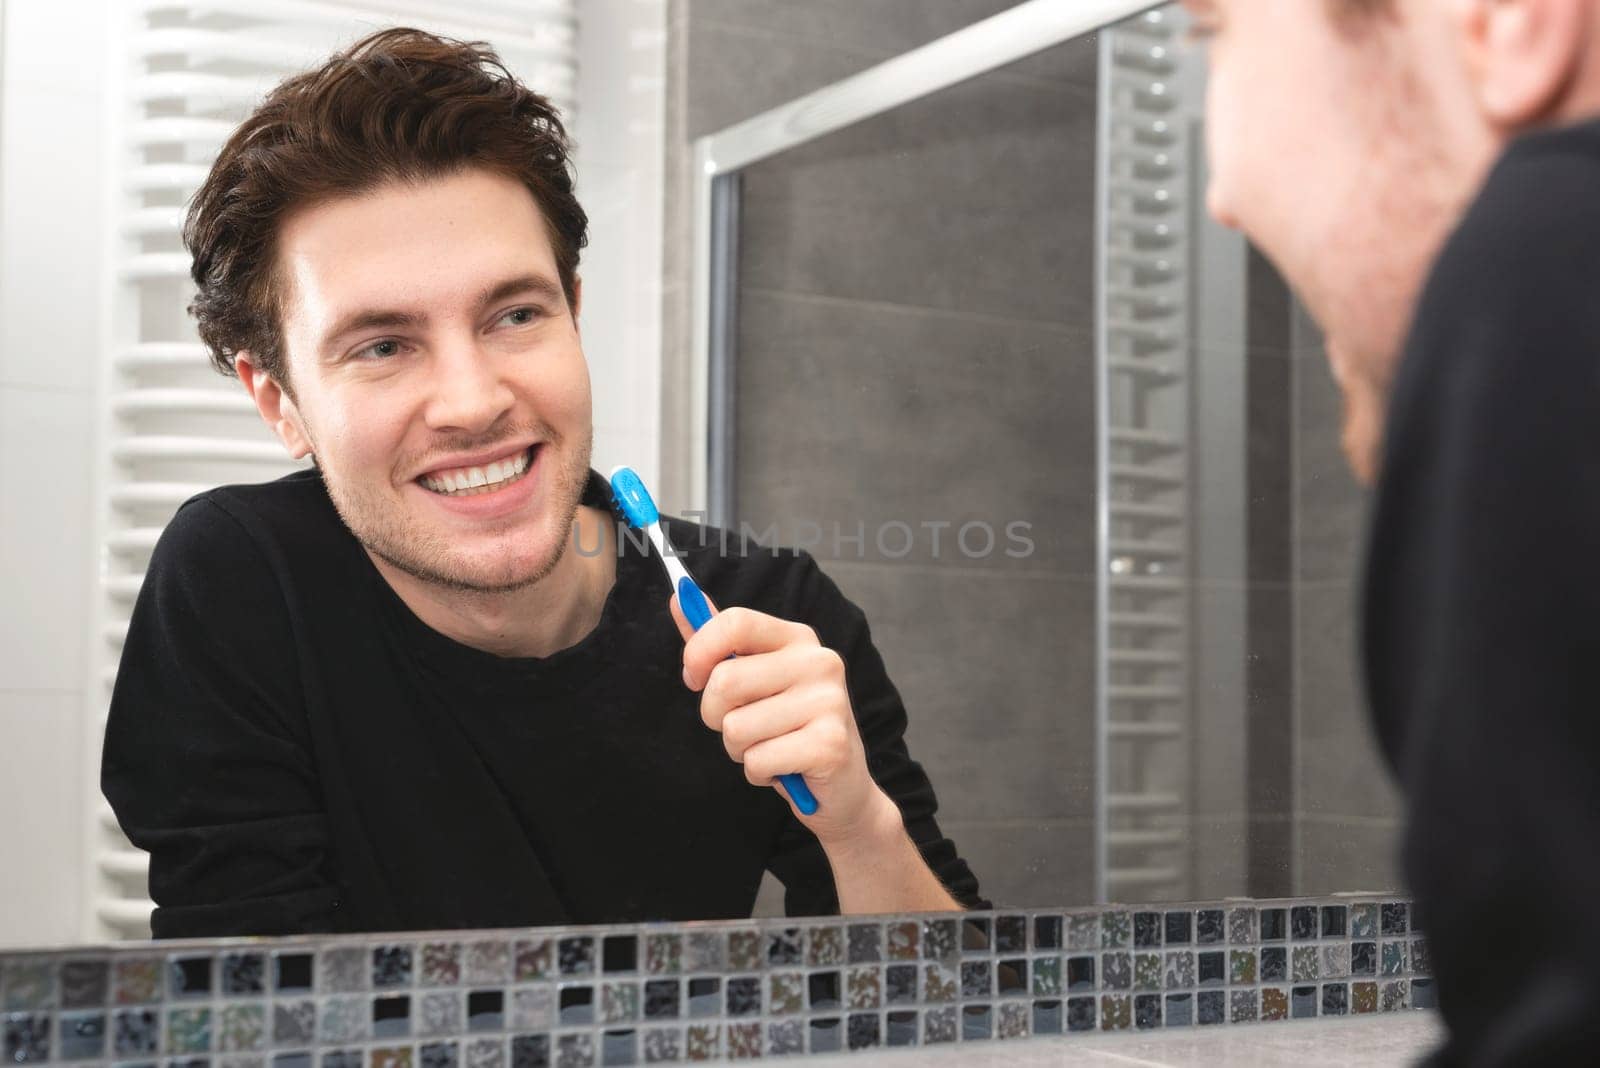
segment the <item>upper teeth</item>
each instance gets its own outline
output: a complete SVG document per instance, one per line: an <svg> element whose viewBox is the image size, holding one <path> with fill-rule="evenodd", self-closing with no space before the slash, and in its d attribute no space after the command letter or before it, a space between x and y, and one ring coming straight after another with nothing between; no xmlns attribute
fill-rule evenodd
<svg viewBox="0 0 1600 1068"><path fill-rule="evenodd" d="M436 492L451 493L494 485L517 477L527 469L529 453L525 450L512 457L480 467L458 468L423 476L420 480L425 487Z"/></svg>

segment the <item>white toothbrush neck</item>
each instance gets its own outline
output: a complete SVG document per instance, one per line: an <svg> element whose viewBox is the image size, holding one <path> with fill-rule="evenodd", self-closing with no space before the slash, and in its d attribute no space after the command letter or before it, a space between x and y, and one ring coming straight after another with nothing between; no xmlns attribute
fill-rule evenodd
<svg viewBox="0 0 1600 1068"><path fill-rule="evenodd" d="M675 553L667 543L659 522L655 522L646 527L646 532L664 563L672 587L675 592L681 580L689 576Z"/></svg>

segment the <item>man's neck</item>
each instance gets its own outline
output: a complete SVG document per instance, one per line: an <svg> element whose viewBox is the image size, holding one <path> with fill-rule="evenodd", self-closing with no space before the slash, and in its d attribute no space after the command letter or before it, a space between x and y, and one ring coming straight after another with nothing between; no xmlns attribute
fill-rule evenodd
<svg viewBox="0 0 1600 1068"><path fill-rule="evenodd" d="M426 583L367 552L385 581L424 624L458 642L503 657L546 657L578 643L596 628L616 576L615 539L608 516L596 509L580 505L573 521L582 527L582 552L574 551L573 538L552 571L533 585L510 593L488 595L457 592ZM600 537L599 552L589 548L595 537Z"/></svg>

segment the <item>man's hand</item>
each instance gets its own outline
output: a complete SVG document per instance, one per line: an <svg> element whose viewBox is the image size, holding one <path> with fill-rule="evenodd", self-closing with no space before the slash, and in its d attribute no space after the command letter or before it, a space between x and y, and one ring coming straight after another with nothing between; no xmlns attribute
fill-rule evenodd
<svg viewBox="0 0 1600 1068"><path fill-rule="evenodd" d="M743 764L748 781L759 786L775 785L779 774L801 773L820 804L815 815L795 814L827 848L864 844L903 832L899 810L871 777L846 686L844 662L837 653L822 646L811 627L740 607L717 613L697 632L692 631L674 594L670 611L685 641L683 678L688 689L702 691L701 716L708 727L721 733L729 757Z"/></svg>

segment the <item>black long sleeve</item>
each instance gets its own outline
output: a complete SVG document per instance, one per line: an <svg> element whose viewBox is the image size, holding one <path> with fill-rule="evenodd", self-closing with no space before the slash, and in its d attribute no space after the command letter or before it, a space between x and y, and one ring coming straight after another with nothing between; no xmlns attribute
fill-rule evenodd
<svg viewBox="0 0 1600 1068"><path fill-rule="evenodd" d="M1450 1040L1438 1064L1485 1066L1591 1063L1600 1044L1600 852L1600 527L1600 124L1532 136L1509 150L1439 259L1423 296L1393 396L1367 572L1365 626L1369 687L1380 733L1410 807L1403 863L1430 943Z"/></svg>
<svg viewBox="0 0 1600 1068"><path fill-rule="evenodd" d="M103 756L102 788L132 842L151 853L150 884L157 937L452 928L748 916L765 869L784 880L792 913L837 912L831 871L819 846L774 790L751 786L698 716L698 696L680 682L682 640L667 610L670 592L659 563L626 538L600 624L578 644L545 658L504 658L458 643L423 624L382 579L335 511L314 470L253 486L219 487L184 504L158 542L133 615L113 696ZM935 874L965 901L978 903L976 879L935 824L933 787L905 748L906 712L869 638L864 618L806 554L747 546L726 554L705 528L668 520L689 567L719 606L741 605L810 624L843 658L871 772L898 805ZM605 483L592 471L584 503L607 508Z"/></svg>
<svg viewBox="0 0 1600 1068"><path fill-rule="evenodd" d="M215 503L199 501L177 513L154 552L130 621L106 732L101 784L131 842L150 853L149 888L159 907L152 918L155 936L261 934L332 929L337 890L327 872L328 830L293 660L280 654L292 645L286 607L259 550L245 530Z"/></svg>

